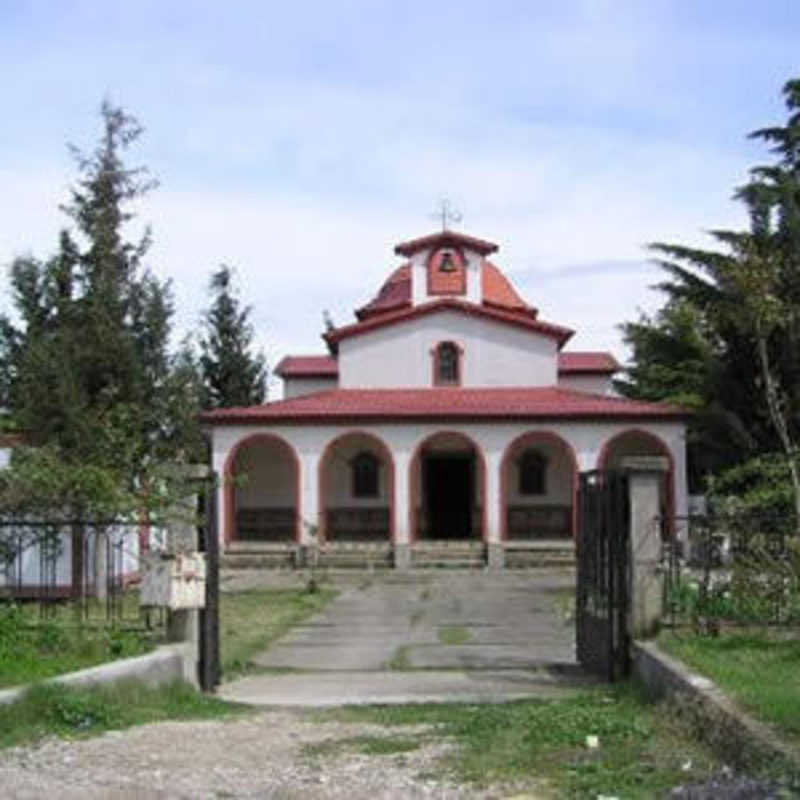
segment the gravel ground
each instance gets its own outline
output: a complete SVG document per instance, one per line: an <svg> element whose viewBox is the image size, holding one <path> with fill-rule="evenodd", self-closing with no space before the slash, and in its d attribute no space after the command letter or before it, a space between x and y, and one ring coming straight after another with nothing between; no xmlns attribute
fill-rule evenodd
<svg viewBox="0 0 800 800"><path fill-rule="evenodd" d="M453 745L435 738L412 751L387 755L365 755L341 750L333 754L320 755L304 752L304 745L356 736L401 736L405 738L421 730L332 722L319 723L287 711L271 711L232 720L160 723L111 732L97 738L69 741L50 739L34 747L14 748L0 753L0 795L15 800L49 798L64 800L159 798L303 798L309 800L407 798L500 798L520 793L525 787L499 787L491 791L458 785L442 773L436 762Z"/></svg>

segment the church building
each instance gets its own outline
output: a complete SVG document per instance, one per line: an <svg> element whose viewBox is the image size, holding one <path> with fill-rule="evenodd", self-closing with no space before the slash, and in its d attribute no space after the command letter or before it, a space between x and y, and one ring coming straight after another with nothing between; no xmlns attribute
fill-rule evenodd
<svg viewBox="0 0 800 800"><path fill-rule="evenodd" d="M669 516L686 514L685 411L677 407L623 399L612 392L612 376L620 367L610 353L565 350L574 331L541 318L537 310L523 300L492 260L497 244L448 230L397 244L394 253L402 259L371 301L355 311L355 322L325 331L326 355L287 355L274 370L283 380L283 399L252 407L220 409L203 415L211 439L213 468L221 477L218 499L220 537L227 553L260 550L295 557L315 542L322 553L371 552L371 559L404 568L422 562L426 552L465 549L494 566L513 563L520 553L555 546L571 551L578 536L576 499L579 471L612 468L628 455L664 455L670 465L662 486L662 508Z"/></svg>

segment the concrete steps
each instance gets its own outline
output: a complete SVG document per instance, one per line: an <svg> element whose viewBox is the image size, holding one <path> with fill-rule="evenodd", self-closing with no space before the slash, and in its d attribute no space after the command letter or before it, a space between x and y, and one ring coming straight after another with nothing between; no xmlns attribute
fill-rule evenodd
<svg viewBox="0 0 800 800"><path fill-rule="evenodd" d="M410 568L415 570L456 569L476 570L486 566L486 547L482 541L415 541L410 550ZM226 569L278 569L289 570L308 565L301 562L299 549L296 545L255 542L232 542L221 557L221 566ZM316 564L319 568L353 570L390 569L394 566L393 547L389 544L340 543L327 543L318 551ZM504 543L506 569L528 569L561 567L568 568L576 566L574 542L568 540L542 540Z"/></svg>
<svg viewBox="0 0 800 800"><path fill-rule="evenodd" d="M574 544L571 540L542 540L544 541L505 542L505 565L507 569L526 568L576 567L576 554Z"/></svg>
<svg viewBox="0 0 800 800"><path fill-rule="evenodd" d="M480 541L431 541L415 542L411 547L411 567L423 569L452 568L480 569L486 564L485 545Z"/></svg>
<svg viewBox="0 0 800 800"><path fill-rule="evenodd" d="M220 566L224 569L293 569L296 565L296 546L292 544L279 544L255 542L233 542L228 545L220 559Z"/></svg>

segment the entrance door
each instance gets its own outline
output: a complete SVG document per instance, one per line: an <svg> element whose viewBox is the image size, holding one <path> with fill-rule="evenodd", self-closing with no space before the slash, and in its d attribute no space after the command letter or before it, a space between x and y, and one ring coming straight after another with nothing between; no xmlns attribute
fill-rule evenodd
<svg viewBox="0 0 800 800"><path fill-rule="evenodd" d="M458 455L429 455L423 459L423 491L427 520L427 525L424 535L431 539L467 539L472 537L472 512L474 496L474 457L470 454Z"/></svg>

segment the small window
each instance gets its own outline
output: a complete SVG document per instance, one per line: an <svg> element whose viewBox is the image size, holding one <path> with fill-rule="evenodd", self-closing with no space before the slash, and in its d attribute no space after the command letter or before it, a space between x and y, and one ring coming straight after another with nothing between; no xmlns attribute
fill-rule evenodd
<svg viewBox="0 0 800 800"><path fill-rule="evenodd" d="M527 450L519 460L519 495L546 495L546 482L547 460L542 454L534 450Z"/></svg>
<svg viewBox="0 0 800 800"><path fill-rule="evenodd" d="M353 496L356 498L364 498L377 497L379 493L378 488L378 480L379 464L378 460L372 453L366 452L361 452L352 460Z"/></svg>
<svg viewBox="0 0 800 800"><path fill-rule="evenodd" d="M459 351L457 346L451 342L446 342L438 345L436 355L436 383L440 385L448 385L459 384L460 380L459 371Z"/></svg>

